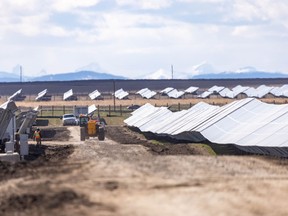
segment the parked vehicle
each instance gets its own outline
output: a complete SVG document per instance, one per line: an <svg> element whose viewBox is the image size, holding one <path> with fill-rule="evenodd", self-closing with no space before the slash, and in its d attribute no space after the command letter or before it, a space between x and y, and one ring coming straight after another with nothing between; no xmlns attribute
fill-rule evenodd
<svg viewBox="0 0 288 216"><path fill-rule="evenodd" d="M78 120L74 114L64 114L62 117L62 122L63 126L70 125L78 125L79 121Z"/></svg>

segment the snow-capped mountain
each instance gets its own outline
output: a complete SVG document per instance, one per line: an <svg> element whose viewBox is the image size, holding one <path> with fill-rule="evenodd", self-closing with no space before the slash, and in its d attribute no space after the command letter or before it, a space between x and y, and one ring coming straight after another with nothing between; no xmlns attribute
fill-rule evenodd
<svg viewBox="0 0 288 216"><path fill-rule="evenodd" d="M205 61L201 63L192 67L191 75L192 73L192 75L205 74L217 73L217 72L212 65L208 63Z"/></svg>
<svg viewBox="0 0 288 216"><path fill-rule="evenodd" d="M258 71L255 67L248 66L246 67L240 68L235 71L237 73L248 73Z"/></svg>
<svg viewBox="0 0 288 216"><path fill-rule="evenodd" d="M193 76L200 74L206 74L215 73L216 71L211 64L210 64L206 62L202 62L201 64L196 65L192 67L192 69L187 72L180 72L176 70L174 70L173 75L173 79L189 79L193 78ZM172 79L172 72L167 70L161 69L160 69L156 71L143 77L145 79Z"/></svg>
<svg viewBox="0 0 288 216"><path fill-rule="evenodd" d="M173 79L238 79L236 78L243 79L268 78L283 78L288 77L288 75L286 74L281 73L277 72L272 72L258 71L255 67L251 67L251 66L241 68L234 71L229 71L219 72L210 64L206 62L203 62L203 63L193 66L191 70L185 73L176 71L174 71L173 75ZM172 79L172 75L171 71L166 70L162 69L160 69L152 73L140 78L149 79Z"/></svg>
<svg viewBox="0 0 288 216"><path fill-rule="evenodd" d="M163 69L160 69L158 70L153 73L147 75L142 78L146 79L172 79L172 73L171 71L167 71ZM190 79L192 76L187 73L180 73L176 71L174 71L173 74L173 79Z"/></svg>
<svg viewBox="0 0 288 216"><path fill-rule="evenodd" d="M171 79L172 77L171 72L169 73L163 69L160 69L158 70L153 73L147 75L142 78L146 79Z"/></svg>
<svg viewBox="0 0 288 216"><path fill-rule="evenodd" d="M99 64L95 63L91 63L87 65L79 68L74 71L77 72L84 71L88 71L99 72L106 73L105 69L102 68Z"/></svg>
<svg viewBox="0 0 288 216"><path fill-rule="evenodd" d="M228 71L217 73L203 73L193 76L193 79L246 79L269 78L287 78L288 76L288 74L286 74L278 72L272 72L260 71L256 69L257 68L251 66L247 66L247 67L240 68L234 71Z"/></svg>

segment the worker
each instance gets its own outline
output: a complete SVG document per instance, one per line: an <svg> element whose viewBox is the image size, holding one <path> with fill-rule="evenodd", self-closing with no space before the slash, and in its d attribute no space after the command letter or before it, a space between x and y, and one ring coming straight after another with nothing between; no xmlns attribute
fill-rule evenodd
<svg viewBox="0 0 288 216"><path fill-rule="evenodd" d="M15 135L15 152L21 153L20 152L20 136L19 129L17 129Z"/></svg>
<svg viewBox="0 0 288 216"><path fill-rule="evenodd" d="M36 139L36 145L38 146L42 144L41 141L42 135L41 137L41 132L39 128L37 128L36 131L35 130L33 137L35 141Z"/></svg>

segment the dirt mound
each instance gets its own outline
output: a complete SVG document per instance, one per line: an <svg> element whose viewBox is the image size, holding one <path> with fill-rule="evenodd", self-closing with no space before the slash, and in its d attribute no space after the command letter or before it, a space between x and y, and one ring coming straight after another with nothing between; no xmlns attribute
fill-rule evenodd
<svg viewBox="0 0 288 216"><path fill-rule="evenodd" d="M68 141L70 137L70 131L66 129L68 128L66 127L42 127L41 129L42 139L45 141L64 141ZM34 129L35 131L35 128Z"/></svg>
<svg viewBox="0 0 288 216"><path fill-rule="evenodd" d="M53 210L61 208L68 204L71 205L77 205L92 206L93 204L87 198L82 195L78 194L72 190L64 190L66 191L54 192L45 191L45 193L30 194L12 195L1 201L0 206L0 211L2 214L25 212L25 213L32 212L36 215L37 214L47 212L47 210Z"/></svg>
<svg viewBox="0 0 288 216"><path fill-rule="evenodd" d="M116 210L112 207L99 202L92 202L84 195L77 193L74 190L68 189L60 191L44 191L36 193L13 194L0 202L0 215L19 215L20 211L22 215L41 215L54 214L59 215L59 211L64 211L68 209L73 209L73 213L76 215L83 215L86 209L90 209L92 208L99 212L113 212ZM60 215L67 215L62 213Z"/></svg>
<svg viewBox="0 0 288 216"><path fill-rule="evenodd" d="M100 203L93 203L89 201L87 197L69 188L56 189L50 186L54 184L52 179L56 176L66 174L72 173L73 171L82 167L82 163L72 163L67 159L74 151L74 147L71 145L50 145L52 146L43 145L39 147L34 145L29 145L29 154L24 161L17 163L0 162L0 183L6 184L13 179L19 179L21 186L21 192L12 190L7 193L0 194L0 215L19 215L20 211L24 215L47 215L47 213L52 214L58 214L60 209L75 208L75 206L80 206L84 209L95 205L98 209L108 211L108 206L107 208ZM80 209L74 209L75 214L83 215ZM38 179L48 179L44 181L37 182Z"/></svg>
<svg viewBox="0 0 288 216"><path fill-rule="evenodd" d="M20 161L22 162L12 164L8 162L0 162L0 182L7 179L17 178L25 176L30 176L28 175L35 176L45 174L68 172L70 167L64 167L66 160L69 155L73 153L74 149L72 145L47 146L43 145L41 147L37 147L34 145L29 145L29 155L25 157L25 161ZM52 166L55 164L58 166Z"/></svg>
<svg viewBox="0 0 288 216"><path fill-rule="evenodd" d="M150 140L141 133L131 129L125 126L108 126L106 135L111 139L121 144L140 144L148 147L150 151L154 154L159 155L210 155L211 151L208 150L208 146L201 145L197 144L185 143L171 143L167 141L161 140Z"/></svg>
<svg viewBox="0 0 288 216"><path fill-rule="evenodd" d="M128 127L122 126L107 126L106 135L109 138L121 144L146 144L147 142L147 141L144 136L143 136L139 133L134 132L129 129Z"/></svg>
<svg viewBox="0 0 288 216"><path fill-rule="evenodd" d="M196 144L166 144L168 143L162 144L156 144L156 145L152 143L152 144L148 142L145 146L149 147L151 152L152 151L154 154L161 155L209 155L211 154L205 146Z"/></svg>

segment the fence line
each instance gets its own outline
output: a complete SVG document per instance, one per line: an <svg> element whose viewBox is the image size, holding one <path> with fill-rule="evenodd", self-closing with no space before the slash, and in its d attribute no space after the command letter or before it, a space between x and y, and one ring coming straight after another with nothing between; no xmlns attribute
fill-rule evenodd
<svg viewBox="0 0 288 216"><path fill-rule="evenodd" d="M80 106L64 106L66 105L58 106L53 105L49 106L39 106L39 112L38 117L43 118L47 117L52 118L58 118L65 114L72 113L74 113L74 109ZM123 114L132 113L135 109L130 109L126 106L120 105L115 106L111 105L103 106L97 105L97 109L94 114L95 115L99 115L104 113L105 115L110 116L116 115L117 116L123 116ZM172 111L178 111L191 108L192 107L192 103L188 104L183 104L179 103L177 104L173 104L169 105L167 102L166 106ZM131 106L133 107L133 103ZM157 106L155 103L155 107Z"/></svg>
<svg viewBox="0 0 288 216"><path fill-rule="evenodd" d="M70 113L74 113L74 109L80 106L64 106L66 105L61 106L57 106L51 105L53 106L39 106L39 112L38 117L43 117L58 118L65 114ZM121 105L115 106L116 107L110 105L106 106L100 106L98 105L94 115L100 115L100 111L101 113L105 112L108 116L116 115L115 114L122 116L124 112L125 113L129 113L135 110L131 109L129 109L126 107Z"/></svg>

